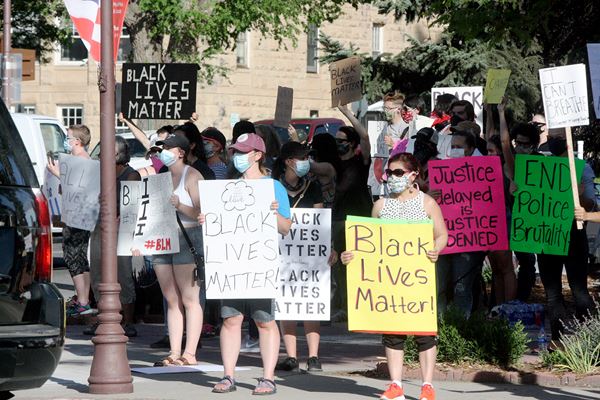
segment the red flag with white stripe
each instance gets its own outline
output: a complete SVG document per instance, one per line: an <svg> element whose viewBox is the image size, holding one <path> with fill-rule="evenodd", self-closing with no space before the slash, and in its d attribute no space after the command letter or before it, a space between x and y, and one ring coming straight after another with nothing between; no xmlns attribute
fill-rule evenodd
<svg viewBox="0 0 600 400"><path fill-rule="evenodd" d="M91 58L100 63L101 56L100 45L101 40L100 29L101 20L100 5L100 0L64 0L68 12L78 32L81 39L86 47ZM113 0L114 60L116 62L124 19L128 3L128 0Z"/></svg>

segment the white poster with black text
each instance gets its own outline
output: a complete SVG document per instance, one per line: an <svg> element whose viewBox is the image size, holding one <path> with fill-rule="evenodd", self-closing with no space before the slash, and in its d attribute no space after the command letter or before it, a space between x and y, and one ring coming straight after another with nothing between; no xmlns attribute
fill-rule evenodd
<svg viewBox="0 0 600 400"><path fill-rule="evenodd" d="M328 261L331 249L331 209L309 209L297 208L292 210L292 226L288 235L279 238L280 260L279 283L279 294L275 301L275 319L280 320L293 320L297 321L318 320L330 320L330 268Z"/></svg>
<svg viewBox="0 0 600 400"><path fill-rule="evenodd" d="M99 202L100 186L100 165L99 161L84 158L60 153L59 159L61 194L61 222L70 227L89 231L93 231L98 220L100 206Z"/></svg>
<svg viewBox="0 0 600 400"><path fill-rule="evenodd" d="M275 199L273 179L254 179L252 180L216 180L199 182L200 199L205 220L203 227L203 234L206 277L206 291L207 299L250 299L254 298L273 299L277 296L277 276L279 265L277 219L275 212L270 209L272 203Z"/></svg>

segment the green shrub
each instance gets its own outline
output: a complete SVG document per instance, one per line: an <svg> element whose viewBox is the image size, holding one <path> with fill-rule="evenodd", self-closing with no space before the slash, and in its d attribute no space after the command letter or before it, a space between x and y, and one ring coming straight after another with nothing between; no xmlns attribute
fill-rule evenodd
<svg viewBox="0 0 600 400"><path fill-rule="evenodd" d="M554 365L559 368L569 370L575 373L582 374L594 373L600 371L600 315L596 314L584 318L582 321L576 319L567 324L567 330L573 333L570 335L563 335L560 340L562 348L555 351L557 361Z"/></svg>
<svg viewBox="0 0 600 400"><path fill-rule="evenodd" d="M560 368L560 365L565 365L566 361L562 353L558 351L551 352L547 351L542 351L540 354L541 362L544 367L551 369Z"/></svg>

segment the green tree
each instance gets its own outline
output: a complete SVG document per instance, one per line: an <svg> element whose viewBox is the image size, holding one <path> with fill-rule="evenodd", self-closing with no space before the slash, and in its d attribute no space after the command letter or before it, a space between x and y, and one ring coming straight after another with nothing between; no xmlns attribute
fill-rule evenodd
<svg viewBox="0 0 600 400"><path fill-rule="evenodd" d="M13 0L11 13L12 19L12 31L11 40L13 48L18 48L35 49L38 56L42 62L48 61L56 43L66 43L70 37L70 29L57 25L56 21L64 17L66 13L63 0ZM3 19L3 7L0 11L0 18Z"/></svg>

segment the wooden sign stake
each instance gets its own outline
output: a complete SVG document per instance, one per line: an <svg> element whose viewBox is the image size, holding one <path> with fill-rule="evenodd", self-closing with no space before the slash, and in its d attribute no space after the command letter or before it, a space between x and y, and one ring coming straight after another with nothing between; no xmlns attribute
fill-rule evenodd
<svg viewBox="0 0 600 400"><path fill-rule="evenodd" d="M574 204L574 208L580 206L578 188L578 183L576 173L575 160L573 150L573 142L571 130L571 127L566 127L566 132L567 150L572 190ZM577 229L583 229L583 221L577 221Z"/></svg>

